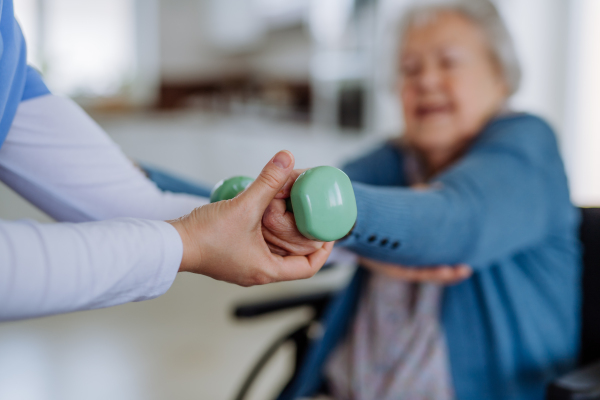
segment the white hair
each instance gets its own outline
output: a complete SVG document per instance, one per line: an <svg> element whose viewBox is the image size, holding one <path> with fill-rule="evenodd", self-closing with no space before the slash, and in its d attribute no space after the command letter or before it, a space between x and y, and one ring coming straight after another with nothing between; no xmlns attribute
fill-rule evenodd
<svg viewBox="0 0 600 400"><path fill-rule="evenodd" d="M500 67L505 81L508 86L510 95L514 94L518 89L521 81L521 69L512 38L507 28L493 3L488 0L434 0L424 2L420 0L408 8L400 21L398 34L400 38L404 35L409 28L427 23L442 13L450 12L457 13L464 16L474 23L483 33L487 42L492 55Z"/></svg>

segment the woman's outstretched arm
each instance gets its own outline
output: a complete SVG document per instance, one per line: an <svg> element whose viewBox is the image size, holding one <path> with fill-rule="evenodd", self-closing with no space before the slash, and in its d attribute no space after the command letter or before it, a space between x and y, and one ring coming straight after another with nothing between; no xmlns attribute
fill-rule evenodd
<svg viewBox="0 0 600 400"><path fill-rule="evenodd" d="M343 169L353 182L359 182L370 185L381 186L408 186L405 175L403 165L403 156L400 150L393 143L389 142L383 146L355 160L346 164Z"/></svg>
<svg viewBox="0 0 600 400"><path fill-rule="evenodd" d="M340 244L363 256L378 260L412 266L467 263L476 268L490 263L496 258L513 253L544 240L549 233L552 224L577 217L570 202L565 174L553 132L541 119L531 116L523 115L496 121L487 128L469 152L459 162L433 181L431 189L421 190L393 187L378 187L358 183L354 184L358 208L358 219L351 236Z"/></svg>

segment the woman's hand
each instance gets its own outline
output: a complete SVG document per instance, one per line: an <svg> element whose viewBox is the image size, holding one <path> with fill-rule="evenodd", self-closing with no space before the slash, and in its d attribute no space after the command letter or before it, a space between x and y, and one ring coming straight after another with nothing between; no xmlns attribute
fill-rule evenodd
<svg viewBox="0 0 600 400"><path fill-rule="evenodd" d="M277 199L285 199L290 197L292 187L299 176L309 168L304 169L294 169L290 174L288 178L285 183L275 197Z"/></svg>
<svg viewBox="0 0 600 400"><path fill-rule="evenodd" d="M182 238L184 249L180 270L202 274L216 279L247 286L289 280L309 278L315 274L326 261L334 243L322 243L311 247L312 252L299 256L283 256L271 253L263 235L262 220L266 209L284 185L292 172L294 162L293 155L286 151L281 151L267 164L256 180L242 193L233 199L209 204L196 209L192 213L177 220L169 221L177 230Z"/></svg>
<svg viewBox="0 0 600 400"><path fill-rule="evenodd" d="M283 199L290 197L291 189L299 175L303 173L307 169L297 169L292 171L285 183L267 208L263 217L263 235L272 252L283 256L292 255L299 255L304 256L312 253L323 245L323 242L315 241L306 238L298 231L293 214L290 212L286 211L286 204Z"/></svg>
<svg viewBox="0 0 600 400"><path fill-rule="evenodd" d="M284 200L280 199L274 199L267 208L263 216L262 223L262 232L266 242L272 252L281 256L298 255L302 256L311 254L323 246L323 242L311 240L306 238L298 231L293 214L286 210L286 204Z"/></svg>
<svg viewBox="0 0 600 400"><path fill-rule="evenodd" d="M359 262L361 266L368 268L372 271L386 275L392 278L410 282L430 282L442 285L450 285L458 283L468 278L472 275L472 270L470 266L466 264L458 264L453 266L449 265L440 265L428 267L411 268L398 264L385 263L366 258L361 257Z"/></svg>

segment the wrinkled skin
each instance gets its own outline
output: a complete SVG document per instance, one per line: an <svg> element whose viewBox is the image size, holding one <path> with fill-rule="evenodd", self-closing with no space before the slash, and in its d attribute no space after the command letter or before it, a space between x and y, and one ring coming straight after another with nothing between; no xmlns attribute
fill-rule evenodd
<svg viewBox="0 0 600 400"><path fill-rule="evenodd" d="M273 201L268 206L263 216L263 234L271 250L275 253L283 256L291 254L298 255L304 255L311 254L317 247L321 246L321 242L310 240L301 235L296 226L294 216L291 212L286 211L285 199L290 197L291 189L296 179L305 169L293 170L286 182Z"/></svg>
<svg viewBox="0 0 600 400"><path fill-rule="evenodd" d="M508 96L508 89L497 61L492 57L484 36L478 27L465 17L455 12L445 12L425 24L408 29L400 50L398 89L403 109L404 120L406 125L404 139L424 160L431 176L444 169L461 156L486 122L502 108Z"/></svg>
<svg viewBox="0 0 600 400"><path fill-rule="evenodd" d="M296 229L292 213L286 211L285 200L274 199L270 204L263 217L263 233L266 241L271 241L269 247L274 253L282 255L297 254L310 254L314 249L315 243L304 238ZM386 263L362 257L359 264L375 272L384 274L392 278L410 282L431 282L444 285L449 285L457 283L471 276L472 271L466 263L453 266L447 265L439 265L428 267L421 266L417 268L396 264ZM288 180L276 197L281 198L289 197L292 186L296 179L305 169L293 170ZM415 190L427 190L426 186L419 185Z"/></svg>

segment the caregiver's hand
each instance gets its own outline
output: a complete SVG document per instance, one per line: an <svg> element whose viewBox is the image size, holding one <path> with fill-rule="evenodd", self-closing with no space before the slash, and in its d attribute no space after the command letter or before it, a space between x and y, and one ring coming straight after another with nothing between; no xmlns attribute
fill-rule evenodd
<svg viewBox="0 0 600 400"><path fill-rule="evenodd" d="M430 282L445 285L449 285L458 283L468 278L472 275L472 270L470 266L466 264L458 264L453 266L449 265L436 265L438 266L412 268L396 264L385 263L362 257L361 256L359 263L372 271L386 275L392 278L410 282Z"/></svg>
<svg viewBox="0 0 600 400"><path fill-rule="evenodd" d="M256 180L242 193L233 199L209 204L196 209L192 213L177 220L169 221L177 230L182 238L184 250L180 270L206 275L216 279L247 286L289 280L309 278L316 273L325 262L333 248L333 243L325 243L306 256L292 256L284 257L271 253L263 235L261 222L265 211L271 202L286 182L294 166L293 155L287 151L281 151L266 165Z"/></svg>

